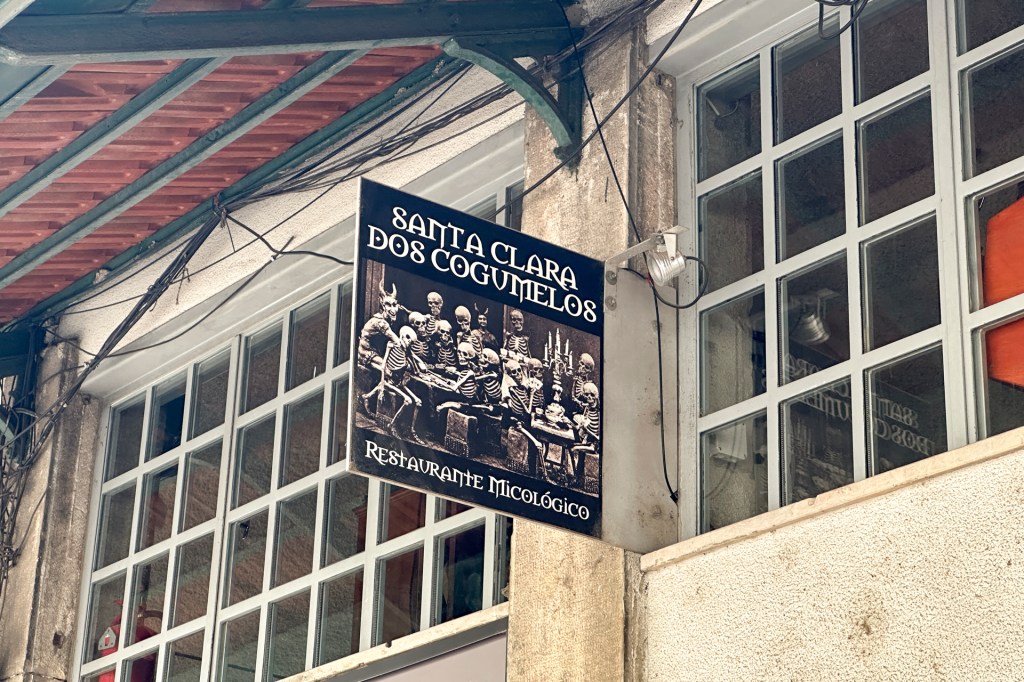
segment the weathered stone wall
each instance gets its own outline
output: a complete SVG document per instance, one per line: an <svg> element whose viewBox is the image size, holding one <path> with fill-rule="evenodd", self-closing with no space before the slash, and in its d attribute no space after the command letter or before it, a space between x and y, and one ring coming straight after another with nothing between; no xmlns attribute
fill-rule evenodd
<svg viewBox="0 0 1024 682"><path fill-rule="evenodd" d="M94 454L100 410L98 402L81 393L71 401L30 472L17 520L16 537L21 543L17 563L11 571L0 615L0 681L27 682L68 679L71 673L91 486ZM77 352L68 345L47 348L40 370L36 407L39 412L45 411L75 377L73 369L78 363Z"/></svg>
<svg viewBox="0 0 1024 682"><path fill-rule="evenodd" d="M642 679L644 622L637 617L640 601L638 557L607 544L528 522L515 522L509 619L508 682L587 680L593 682ZM524 199L523 231L601 260L625 250L632 238L628 217L600 140L595 138L582 154L576 167L563 169ZM606 143L643 237L673 226L675 218L674 81L652 76L639 91L603 128ZM598 115L603 117L636 80L647 62L640 33L631 33L608 45L598 45L586 72ZM637 380L628 390L629 415L605 402L607 428L647 430L637 438L655 439L662 417L654 378L647 387ZM526 183L528 187L555 166L554 142L538 117L527 111ZM648 519L649 528L637 532L661 533L666 545L676 538L674 506L664 519ZM634 451L616 450L613 455L626 463L638 455L641 440L633 440ZM653 341L645 360L645 373L657 365ZM592 113L584 108L584 136L595 128ZM637 342L654 339L653 328L637 331ZM652 497L669 498L660 480ZM605 477L609 476L609 447L605 441ZM675 316L663 316L663 325L671 330ZM648 324L653 324L653 307L647 311ZM659 452L653 440L647 454ZM673 419L667 429L674 440ZM605 386L602 391L625 389Z"/></svg>

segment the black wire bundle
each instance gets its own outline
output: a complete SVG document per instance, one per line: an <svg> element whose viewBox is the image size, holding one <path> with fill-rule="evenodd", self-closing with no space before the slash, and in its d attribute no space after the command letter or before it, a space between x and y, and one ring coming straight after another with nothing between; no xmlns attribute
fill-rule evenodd
<svg viewBox="0 0 1024 682"><path fill-rule="evenodd" d="M825 40L830 40L836 38L853 25L867 6L868 0L817 0L819 7L818 32L820 37ZM849 20L835 31L829 33L825 29L825 14L827 8L837 8L840 7L849 7L851 11L851 15Z"/></svg>
<svg viewBox="0 0 1024 682"><path fill-rule="evenodd" d="M137 301L96 352L87 351L70 340L54 335L57 340L68 342L92 358L55 401L27 427L0 446L0 453L11 474L4 480L3 515L0 531L0 599L4 593L8 570L17 557L20 543L14 543L14 523L23 494L29 468L39 455L58 420L93 371L104 359L151 349L187 333L255 280L269 263L256 270L224 300L175 337L144 347L114 353L114 349L172 285L234 256L238 249L189 274L185 267L217 226L233 223L252 233L254 239L241 248L260 242L276 255L311 255L349 264L325 253L286 250L273 248L265 237L301 213L341 183L368 172L384 163L396 161L445 143L522 105L519 101L474 124L424 146L413 148L421 139L509 95L513 90L501 84L433 117L420 120L465 75L468 65L444 73L425 94L407 101L383 117L374 120L333 149L302 165L280 170L269 179L226 202L214 201L214 209L145 293L91 308L78 308L72 315ZM624 7L590 31L585 38L542 65L549 68L574 55L577 65L562 70L559 82L583 71L580 49L608 37L604 47L590 54L593 59L664 0L640 0ZM602 128L636 92L688 24L703 0L696 1L662 50L615 105L599 121L588 87L586 91L596 129L563 157L562 161L519 195L516 199L532 192L574 160L597 135L604 145ZM320 190L309 202L261 234L229 213L272 196ZM111 278L85 296L77 297L45 312L52 318L103 294L148 270L161 260L156 259L120 277ZM353 148L422 103L435 89L441 91L394 134L357 150ZM32 438L25 459L16 464L7 456L14 443L24 437ZM616 175L616 181L637 239L639 232ZM861 0L818 0L831 5L854 4ZM652 286L656 299L675 308L689 307L697 301L681 306L664 301ZM697 298L704 294L705 276ZM508 207L500 206L494 215ZM669 487L674 501L677 494Z"/></svg>

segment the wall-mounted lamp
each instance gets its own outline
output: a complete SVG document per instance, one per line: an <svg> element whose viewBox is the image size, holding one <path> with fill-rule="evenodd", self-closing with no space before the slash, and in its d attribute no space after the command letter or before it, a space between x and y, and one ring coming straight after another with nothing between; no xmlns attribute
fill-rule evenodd
<svg viewBox="0 0 1024 682"><path fill-rule="evenodd" d="M684 228L676 226L664 232L656 234L644 241L607 260L606 264L611 268L619 265L631 258L645 253L649 253L647 260L648 269L653 282L660 286L666 285L681 274L686 268L686 257L678 250L678 240L679 234Z"/></svg>

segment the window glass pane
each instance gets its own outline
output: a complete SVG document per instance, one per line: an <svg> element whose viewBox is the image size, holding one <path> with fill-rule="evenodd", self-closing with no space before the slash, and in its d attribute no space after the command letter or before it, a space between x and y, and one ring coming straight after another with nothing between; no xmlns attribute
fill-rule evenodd
<svg viewBox="0 0 1024 682"><path fill-rule="evenodd" d="M923 96L879 118L860 125L861 141L861 223L865 224L932 195L934 190L933 158L930 97Z"/></svg>
<svg viewBox="0 0 1024 682"><path fill-rule="evenodd" d="M1024 25L1024 4L1017 0L958 0L961 24L960 32L961 53L973 49L1019 26Z"/></svg>
<svg viewBox="0 0 1024 682"><path fill-rule="evenodd" d="M702 488L703 508L702 531L710 531L768 511L767 419L763 412L710 431L702 435Z"/></svg>
<svg viewBox="0 0 1024 682"><path fill-rule="evenodd" d="M983 332L984 360L984 385L979 392L986 397L983 414L984 436L992 436L1024 425L1024 319L1016 319Z"/></svg>
<svg viewBox="0 0 1024 682"><path fill-rule="evenodd" d="M496 539L494 581L495 579L494 603L499 604L508 601L508 591L510 571L511 543L514 523L513 519L498 515L495 521L495 531Z"/></svg>
<svg viewBox="0 0 1024 682"><path fill-rule="evenodd" d="M220 439L205 447L186 456L185 475L181 529L186 530L213 518L216 512L218 499L222 444Z"/></svg>
<svg viewBox="0 0 1024 682"><path fill-rule="evenodd" d="M269 492L270 488L274 445L275 417L272 415L241 430L238 449L238 459L235 473L234 490L234 506L239 506L255 499Z"/></svg>
<svg viewBox="0 0 1024 682"><path fill-rule="evenodd" d="M436 595L436 608L433 621L435 624L445 622L478 611L482 608L483 573L485 530L483 524L463 532L438 540L436 554L439 564L436 578L438 583L435 587Z"/></svg>
<svg viewBox="0 0 1024 682"><path fill-rule="evenodd" d="M966 174L976 175L999 166L1024 154L1024 118L1020 114L1024 107L1024 49L1018 49L968 72L964 79L968 90L965 101L969 102L969 115L962 116L965 128L964 138L968 146L965 155L970 164Z"/></svg>
<svg viewBox="0 0 1024 682"><path fill-rule="evenodd" d="M423 547L380 561L378 571L379 578L374 645L391 641L418 631L420 619L423 561Z"/></svg>
<svg viewBox="0 0 1024 682"><path fill-rule="evenodd" d="M317 666L349 655L359 650L363 585L363 571L359 571L325 582L321 588L319 623L318 631L320 637L317 648Z"/></svg>
<svg viewBox="0 0 1024 682"><path fill-rule="evenodd" d="M945 404L942 351L939 346L926 351L867 372L866 381L869 390L870 422L869 440L874 473L880 473L947 451Z"/></svg>
<svg viewBox="0 0 1024 682"><path fill-rule="evenodd" d="M337 319L335 365L339 365L348 362L351 353L352 337L351 327L352 323L352 284L350 280L341 285L339 292L339 308Z"/></svg>
<svg viewBox="0 0 1024 682"><path fill-rule="evenodd" d="M323 405L323 393L320 392L285 407L284 457L281 469L281 478L280 485L285 485L301 479L315 472L319 469Z"/></svg>
<svg viewBox="0 0 1024 682"><path fill-rule="evenodd" d="M182 376L157 387L154 397L151 418L150 439L147 460L174 449L181 444L185 402L186 377Z"/></svg>
<svg viewBox="0 0 1024 682"><path fill-rule="evenodd" d="M139 529L139 542L138 549L144 549L169 538L172 530L178 466L174 465L146 476L143 492L141 517Z"/></svg>
<svg viewBox="0 0 1024 682"><path fill-rule="evenodd" d="M166 592L168 561L168 556L164 554L135 568L132 596L132 608L130 612L134 614L135 627L128 630L128 644L141 641L160 633L163 628L164 599Z"/></svg>
<svg viewBox="0 0 1024 682"><path fill-rule="evenodd" d="M838 36L823 41L816 27L774 48L776 103L776 143L790 138L838 115L842 108L840 68L840 42ZM837 18L826 19L825 32L831 36L839 28Z"/></svg>
<svg viewBox="0 0 1024 682"><path fill-rule="evenodd" d="M92 586L90 598L89 615L86 625L86 637L83 656L86 663L112 653L122 645L119 626L125 587L125 574L122 572L107 580Z"/></svg>
<svg viewBox="0 0 1024 682"><path fill-rule="evenodd" d="M846 379L782 403L781 412L783 439L783 475L786 493L784 504L796 502L853 482L853 449L850 404L850 380Z"/></svg>
<svg viewBox="0 0 1024 682"><path fill-rule="evenodd" d="M864 279L864 343L867 350L877 348L939 324L940 316L937 235L935 219L929 218L921 223L889 234L884 238L864 245L862 254Z"/></svg>
<svg viewBox="0 0 1024 682"><path fill-rule="evenodd" d="M204 632L201 631L171 643L168 648L168 655L167 664L168 668L166 682L199 682L201 677L204 639Z"/></svg>
<svg viewBox="0 0 1024 682"><path fill-rule="evenodd" d="M778 234L779 260L788 258L842 235L845 231L845 192L843 150L843 142L841 136L794 155L780 162L778 167L779 191L779 217Z"/></svg>
<svg viewBox="0 0 1024 682"><path fill-rule="evenodd" d="M317 503L317 493L315 489L307 493L279 504L276 531L276 539L271 586L275 587L310 573L313 567L313 537L315 530Z"/></svg>
<svg viewBox="0 0 1024 682"><path fill-rule="evenodd" d="M761 176L758 172L720 190L700 198L699 236L701 256L707 264L709 275L708 290L713 291L762 270L764 262L763 225L763 198Z"/></svg>
<svg viewBox="0 0 1024 682"><path fill-rule="evenodd" d="M96 568L98 569L125 558L128 554L135 501L135 485L130 486L103 496L100 507L99 532L96 556Z"/></svg>
<svg viewBox="0 0 1024 682"><path fill-rule="evenodd" d="M349 385L348 376L333 384L332 408L334 417L331 438L331 443L328 455L328 465L344 460L347 456L347 450L349 407Z"/></svg>
<svg viewBox="0 0 1024 682"><path fill-rule="evenodd" d="M231 605L263 592L264 559L267 535L268 512L265 510L231 525L230 536L228 573L229 583L226 590L225 599L226 605Z"/></svg>
<svg viewBox="0 0 1024 682"><path fill-rule="evenodd" d="M863 102L927 71L929 67L929 57L926 0L877 0L869 4L856 23L855 37L857 50L856 75L857 102Z"/></svg>
<svg viewBox="0 0 1024 682"><path fill-rule="evenodd" d="M325 372L327 358L327 342L329 322L329 296L325 294L292 312L289 336L289 352L286 390L293 388Z"/></svg>
<svg viewBox="0 0 1024 682"><path fill-rule="evenodd" d="M386 493L383 497L381 530L380 535L380 542L385 542L424 526L426 517L426 494L392 485L385 484Z"/></svg>
<svg viewBox="0 0 1024 682"><path fill-rule="evenodd" d="M473 509L470 505L450 500L442 499L437 499L437 506L436 519L439 521L452 517L458 514Z"/></svg>
<svg viewBox="0 0 1024 682"><path fill-rule="evenodd" d="M782 383L793 381L846 360L850 357L847 271L845 257L839 257L805 272L783 279L780 289L780 302L785 302L780 327L783 336Z"/></svg>
<svg viewBox="0 0 1024 682"><path fill-rule="evenodd" d="M178 551L175 571L171 621L172 627L183 624L206 614L209 594L210 572L213 561L213 534L199 538L181 546Z"/></svg>
<svg viewBox="0 0 1024 682"><path fill-rule="evenodd" d="M257 610L224 624L221 650L220 673L216 678L221 682L253 682L256 678L256 665L260 612Z"/></svg>
<svg viewBox="0 0 1024 682"><path fill-rule="evenodd" d="M268 649L266 666L268 671L267 680L278 680L297 674L305 670L306 649L309 615L310 593L308 590L270 605L268 617Z"/></svg>
<svg viewBox="0 0 1024 682"><path fill-rule="evenodd" d="M228 375L230 356L225 352L216 357L199 363L194 378L194 393L190 431L190 436L194 437L221 425L225 418L228 383Z"/></svg>
<svg viewBox="0 0 1024 682"><path fill-rule="evenodd" d="M522 231L523 199L523 195L525 188L525 182L521 180L506 189L505 204L506 202L505 217L505 226L517 231Z"/></svg>
<svg viewBox="0 0 1024 682"><path fill-rule="evenodd" d="M336 562L364 551L366 538L368 479L358 476L351 475L331 480L327 485L327 502L325 515L326 523L324 545L324 565Z"/></svg>
<svg viewBox="0 0 1024 682"><path fill-rule="evenodd" d="M977 250L974 263L980 263L981 304L985 306L994 304L1024 292L1024 193L1024 182L1015 182L1007 186L998 188L976 197L972 201Z"/></svg>
<svg viewBox="0 0 1024 682"><path fill-rule="evenodd" d="M142 440L143 424L145 403L144 397L140 397L131 403L115 409L112 414L110 432L110 450L108 454L104 481L109 480L132 469L138 465Z"/></svg>
<svg viewBox="0 0 1024 682"><path fill-rule="evenodd" d="M281 326L278 324L246 339L244 356L243 387L239 413L243 413L267 402L277 395L280 365Z"/></svg>
<svg viewBox="0 0 1024 682"><path fill-rule="evenodd" d="M143 655L130 660L126 662L124 678L133 682L152 682L156 680L156 672L158 653L157 651L151 651Z"/></svg>
<svg viewBox="0 0 1024 682"><path fill-rule="evenodd" d="M487 221L493 221L495 218L495 214L497 206L497 199L496 195L491 195L464 211L470 214Z"/></svg>
<svg viewBox="0 0 1024 682"><path fill-rule="evenodd" d="M759 63L756 58L699 88L697 95L698 157L698 179L702 181L761 152L760 109L761 105Z"/></svg>
<svg viewBox="0 0 1024 682"><path fill-rule="evenodd" d="M763 393L766 389L765 375L764 294L760 291L709 310L701 315L701 333L702 339L701 358L702 414L708 414Z"/></svg>
<svg viewBox="0 0 1024 682"><path fill-rule="evenodd" d="M92 675L81 677L82 682L110 682L114 677L115 672L113 667L104 670Z"/></svg>

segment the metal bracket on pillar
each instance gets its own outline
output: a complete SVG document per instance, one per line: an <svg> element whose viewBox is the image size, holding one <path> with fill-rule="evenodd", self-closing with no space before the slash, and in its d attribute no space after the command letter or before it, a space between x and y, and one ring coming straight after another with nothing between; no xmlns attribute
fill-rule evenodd
<svg viewBox="0 0 1024 682"><path fill-rule="evenodd" d="M554 154L561 160L573 153L580 142L583 105L583 78L578 69L557 85L557 98L546 88L542 80L518 64L513 58L500 54L480 44L454 38L444 42L443 49L450 56L465 60L490 72L517 92L535 111L548 126L557 144Z"/></svg>

